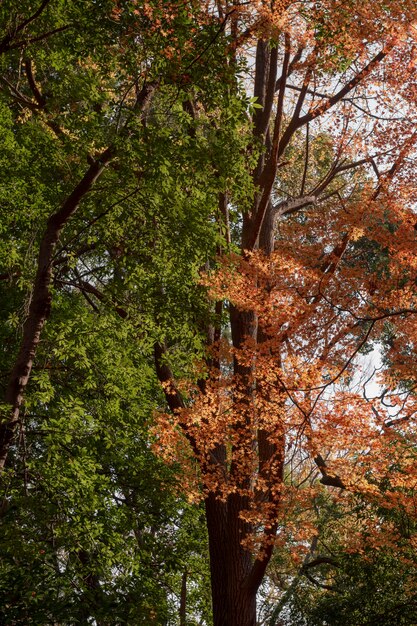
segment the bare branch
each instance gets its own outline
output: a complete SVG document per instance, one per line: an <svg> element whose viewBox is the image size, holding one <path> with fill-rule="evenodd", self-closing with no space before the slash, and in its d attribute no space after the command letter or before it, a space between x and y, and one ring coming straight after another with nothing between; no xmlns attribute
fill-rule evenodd
<svg viewBox="0 0 417 626"><path fill-rule="evenodd" d="M273 207L274 212L280 217L290 215L307 206L316 204L317 200L316 195L308 195L289 200L283 201L279 203Z"/></svg>
<svg viewBox="0 0 417 626"><path fill-rule="evenodd" d="M394 46L394 44L390 43L382 50L360 71L334 95L324 100L320 104L298 119L297 126L298 128L320 116L340 101L366 78L381 61L387 56Z"/></svg>

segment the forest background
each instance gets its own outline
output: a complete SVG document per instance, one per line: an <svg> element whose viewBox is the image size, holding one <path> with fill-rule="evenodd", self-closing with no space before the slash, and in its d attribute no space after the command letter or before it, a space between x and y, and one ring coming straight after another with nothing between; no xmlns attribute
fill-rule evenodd
<svg viewBox="0 0 417 626"><path fill-rule="evenodd" d="M0 622L9 625L170 625L233 626L417 624L416 429L416 119L417 7L414 0L357 3L353 0L219 2L143 0L4 0L0 7L0 294L1 320L0 384L2 388L0 435Z"/></svg>

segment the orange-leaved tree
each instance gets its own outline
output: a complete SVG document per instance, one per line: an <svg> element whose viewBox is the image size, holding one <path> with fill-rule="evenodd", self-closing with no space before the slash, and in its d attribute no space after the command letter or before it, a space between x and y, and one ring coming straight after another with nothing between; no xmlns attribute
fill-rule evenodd
<svg viewBox="0 0 417 626"><path fill-rule="evenodd" d="M204 496L209 540L214 626L256 626L256 593L262 581L288 507L316 493L318 480L308 489L298 490L286 480L286 468L293 458L313 460L320 483L339 490L346 489L374 497L389 468L396 440L412 436L414 335L416 326L414 180L416 134L415 82L417 9L414 2L363 3L326 1L314 3L277 2L215 3L220 25L230 38L231 64L241 71L240 58L246 58L253 97L251 111L252 136L246 150L254 194L244 204L227 191L219 196L218 223L223 236L217 268L209 268L202 280L215 304L214 320L207 328L207 359L197 383L184 394L171 372L166 345L155 345L156 368L172 413L161 418L160 443L171 455L176 444L184 455L183 437L188 441L191 463L196 469L196 484ZM357 375L358 355L376 342L386 349L387 328L398 328L399 341L391 342L373 397ZM388 396L399 408L397 417L381 401ZM316 531L305 522L303 540ZM391 490L392 501L399 499L395 478ZM407 433L396 428L407 424ZM407 380L407 394L400 384Z"/></svg>

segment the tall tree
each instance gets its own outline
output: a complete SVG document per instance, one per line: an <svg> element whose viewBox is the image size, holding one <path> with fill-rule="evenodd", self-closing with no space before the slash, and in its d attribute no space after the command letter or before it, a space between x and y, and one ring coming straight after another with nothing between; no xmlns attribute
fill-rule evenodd
<svg viewBox="0 0 417 626"><path fill-rule="evenodd" d="M356 9L325 2L301 8L288 4L251 3L247 6L219 7L220 16L230 20L231 46L237 52L241 43L256 40L253 86L256 106L252 114L253 136L249 150L258 154L251 175L255 191L251 203L242 210L241 224L230 236L240 253L227 262L226 269L206 280L216 300L228 302L231 364L225 356L219 306L217 324L209 335L212 351L206 363L208 369L190 409L178 393L168 368L162 364L163 350L156 351L158 373L166 391L168 403L197 458L205 490L215 626L253 626L256 622L256 594L264 576L289 497L284 480L285 466L300 445L313 456L323 484L341 489L361 481L349 463L337 463L337 454L348 446L353 460L364 450L364 440L373 441L376 462L381 446L370 403L347 390L329 399L325 389L350 373L355 354L377 335L383 321L392 316L412 316L415 309L411 274L398 255L410 255L414 242L409 164L413 157L416 137L414 127L415 109L412 92L415 8L409 3L392 3L375 14L369 5ZM233 198L221 196L219 210L225 229L235 211ZM403 84L399 98L407 113L394 115L399 96L394 77L401 73ZM392 296L397 292L398 271L405 274L399 305L393 307ZM401 253L395 251L388 232L401 231ZM391 279L382 287L380 283L382 273ZM364 246L375 247L367 257Z"/></svg>
<svg viewBox="0 0 417 626"><path fill-rule="evenodd" d="M228 93L230 70L221 63L226 47L219 24L199 6L137 6L126 3L122 10L109 1L88 6L50 1L37 12L29 2L17 10L13 2L2 5L3 38L21 43L6 47L2 56L1 127L3 145L1 177L2 225L1 263L2 325L1 377L3 394L1 431L2 477L2 555L1 588L5 621L20 623L73 623L94 619L98 623L161 623L174 618L174 594L182 599L182 613L210 614L208 607L192 590L205 580L204 538L198 509L190 515L170 473L152 454L149 427L153 410L164 404L153 366L154 343L166 340L174 345L178 371L191 367L191 356L203 352L197 320L205 317L207 307L194 287L198 270L214 253L219 235L210 217L216 210L219 191L242 163L238 150L244 141L232 131L244 116L245 104ZM223 145L229 145L231 159L223 155L224 167L212 176L214 154L221 154ZM175 34L168 49L165 28ZM231 119L223 131L222 117ZM183 301L190 305L184 316Z"/></svg>

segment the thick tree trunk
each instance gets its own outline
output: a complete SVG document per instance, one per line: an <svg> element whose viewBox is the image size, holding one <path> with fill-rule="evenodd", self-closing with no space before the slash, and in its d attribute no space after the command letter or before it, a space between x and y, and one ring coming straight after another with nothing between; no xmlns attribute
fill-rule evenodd
<svg viewBox="0 0 417 626"><path fill-rule="evenodd" d="M228 626L256 626L256 595L257 589L249 589L247 585L253 564L251 554L242 545L242 541L251 533L252 529L250 525L241 519L240 515L248 506L248 502L238 494L234 493L228 497L228 538L229 542L228 557L229 574L228 581L229 605L228 604L229 618Z"/></svg>
<svg viewBox="0 0 417 626"><path fill-rule="evenodd" d="M242 518L241 513L249 508L249 503L246 497L235 492L228 495L226 502L211 494L206 498L206 515L209 541L213 612L213 626L256 626L256 595L258 585L248 585L254 565L252 555L241 543L253 532L252 526ZM234 372L238 377L242 386L247 388L247 411L243 405L239 424L235 424L235 429L242 432L241 446L251 448L255 442L247 439L251 436L245 427L251 424L252 402L251 404L253 366L242 365L237 358L234 364ZM230 310L230 319L233 343L236 348L240 348L248 337L256 338L257 329L257 317L252 311L241 311L231 305ZM230 471L231 478L243 490L248 489L250 479L246 476L239 477L239 464L232 460ZM237 443L237 448L242 447Z"/></svg>
<svg viewBox="0 0 417 626"><path fill-rule="evenodd" d="M243 534L248 531L244 523L239 517L241 505L239 496L231 495L225 502L218 499L211 493L205 501L207 525L209 538L210 565L213 611L213 626L256 626L256 596L257 588L250 588L247 583L253 566L250 553L242 547L241 542Z"/></svg>

